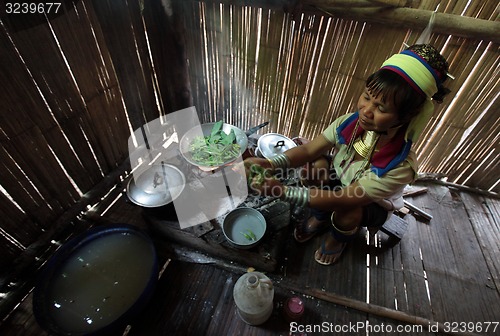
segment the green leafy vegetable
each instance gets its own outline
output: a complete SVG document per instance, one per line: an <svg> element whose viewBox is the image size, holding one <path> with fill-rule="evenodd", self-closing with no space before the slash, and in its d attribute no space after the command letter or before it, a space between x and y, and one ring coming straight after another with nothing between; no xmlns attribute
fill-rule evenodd
<svg viewBox="0 0 500 336"><path fill-rule="evenodd" d="M224 121L218 121L213 126L209 136L199 136L194 138L190 146L191 156L193 161L202 166L207 166L211 167L215 166L219 166L229 161L236 159L240 154L241 147L236 141L236 135L233 129L227 135L222 129Z"/></svg>
<svg viewBox="0 0 500 336"><path fill-rule="evenodd" d="M248 184L251 185L252 183L256 185L262 185L264 182L266 178L271 177L270 170L262 167L262 166L255 164L250 165L250 170L248 176Z"/></svg>
<svg viewBox="0 0 500 336"><path fill-rule="evenodd" d="M253 232L251 230L247 229L246 232L240 232L247 240L252 241L256 241L257 239L257 238ZM249 233L246 233L247 232Z"/></svg>

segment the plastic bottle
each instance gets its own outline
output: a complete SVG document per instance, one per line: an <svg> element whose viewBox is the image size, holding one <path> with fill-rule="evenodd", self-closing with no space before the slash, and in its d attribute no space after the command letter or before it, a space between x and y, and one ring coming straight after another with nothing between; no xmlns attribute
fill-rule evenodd
<svg viewBox="0 0 500 336"><path fill-rule="evenodd" d="M234 300L238 309L238 312L242 320L248 324L253 325L258 325L264 323L271 316L273 309L274 290L272 282L267 276L259 272L248 272L240 277L237 281L234 287L233 294Z"/></svg>

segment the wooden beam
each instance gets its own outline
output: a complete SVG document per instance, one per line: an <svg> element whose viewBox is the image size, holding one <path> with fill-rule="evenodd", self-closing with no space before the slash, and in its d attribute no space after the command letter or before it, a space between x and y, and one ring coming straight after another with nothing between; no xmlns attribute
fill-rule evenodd
<svg viewBox="0 0 500 336"><path fill-rule="evenodd" d="M415 5L414 1L395 0L320 0L206 0L205 3L214 3L229 4L239 6L250 6L289 12L295 15L300 12L307 13L313 13L335 17L367 22L377 23L395 27L401 27L418 30L424 30L430 19L432 11L405 7L395 7L410 4ZM433 32L441 34L494 42L500 44L500 22L443 13L436 13L434 23Z"/></svg>
<svg viewBox="0 0 500 336"><path fill-rule="evenodd" d="M347 8L339 6L335 6L336 1L304 0L302 5L307 6L311 9L315 9L325 14L335 17L382 24L389 26L400 27L422 30L426 27L433 12L432 11L409 8L382 7L366 8ZM492 21L457 15L442 13L436 13L434 23L433 32L441 34L457 36L479 40L490 41L496 43L500 43L500 22L496 21ZM307 11L307 7L303 7L302 11Z"/></svg>
<svg viewBox="0 0 500 336"><path fill-rule="evenodd" d="M416 0L367 0L370 2L384 6L405 7L416 7L420 4L420 0L414 1Z"/></svg>
<svg viewBox="0 0 500 336"><path fill-rule="evenodd" d="M431 175L420 175L417 181L420 182L428 182L445 186L454 189L471 193L477 194L496 199L500 199L500 194L490 191L480 189L471 187L464 185L457 184L441 180L438 175L436 178Z"/></svg>

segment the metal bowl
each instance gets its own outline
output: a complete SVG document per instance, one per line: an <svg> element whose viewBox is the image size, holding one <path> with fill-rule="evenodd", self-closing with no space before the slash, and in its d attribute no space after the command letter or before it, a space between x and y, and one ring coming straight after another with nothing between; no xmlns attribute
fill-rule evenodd
<svg viewBox="0 0 500 336"><path fill-rule="evenodd" d="M237 158L232 159L222 163L216 166L204 166L197 162L193 160L191 154L190 147L194 139L199 136L209 136L215 123L206 123L199 126L195 126L185 133L182 137L179 144L179 149L181 154L187 162L198 167L203 168L214 169L221 166L234 162ZM245 152L248 146L248 138L246 133L242 130L235 126L225 123L224 123L222 127L222 131L228 134L233 130L235 134L236 138L236 143L240 145L240 156Z"/></svg>
<svg viewBox="0 0 500 336"><path fill-rule="evenodd" d="M239 207L228 213L223 222L222 231L227 241L233 246L242 249L248 249L256 246L263 237L266 231L267 226L265 218L258 210L248 207ZM255 240L251 240L244 236L249 234L249 231L255 235Z"/></svg>
<svg viewBox="0 0 500 336"><path fill-rule="evenodd" d="M153 293L158 277L158 266L155 248L149 236L136 227L125 224L119 224L95 227L64 244L46 263L35 286L33 297L33 310L37 322L52 335L110 335L114 331L122 329L127 323L143 309Z"/></svg>

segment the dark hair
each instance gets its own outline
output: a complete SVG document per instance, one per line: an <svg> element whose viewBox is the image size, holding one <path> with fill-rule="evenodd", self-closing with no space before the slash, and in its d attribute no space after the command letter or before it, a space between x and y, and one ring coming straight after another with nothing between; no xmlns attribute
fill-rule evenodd
<svg viewBox="0 0 500 336"><path fill-rule="evenodd" d="M412 118L419 113L421 107L425 101L425 97L414 90L406 81L406 80L396 73L390 70L384 69L380 69L368 77L366 81L366 87L371 95L377 97L381 95L381 100L384 102L391 100L396 108L399 119L402 123L407 122Z"/></svg>

